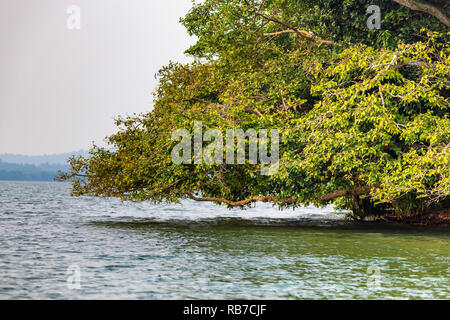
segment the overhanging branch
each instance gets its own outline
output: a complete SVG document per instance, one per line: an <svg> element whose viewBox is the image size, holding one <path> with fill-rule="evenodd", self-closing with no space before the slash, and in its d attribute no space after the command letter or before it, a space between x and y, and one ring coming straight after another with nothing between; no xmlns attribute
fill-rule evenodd
<svg viewBox="0 0 450 320"><path fill-rule="evenodd" d="M299 203L295 199L289 198L278 200L272 196L254 196L250 198L238 201L233 201L226 199L214 197L196 197L191 193L187 193L189 198L195 201L210 202L214 202L220 204L227 204L228 206L235 207L244 206L250 203L257 202L257 201L264 202L270 202L280 204L282 205ZM341 197L353 195L359 196L369 194L371 190L371 187L360 187L352 190L338 190L325 195L318 198L321 202L327 202L335 199Z"/></svg>
<svg viewBox="0 0 450 320"><path fill-rule="evenodd" d="M358 196L367 194L371 191L371 187L360 187L352 190L348 190L344 189L335 191L320 197L319 198L320 201L325 202L333 200L337 198L352 195Z"/></svg>
<svg viewBox="0 0 450 320"><path fill-rule="evenodd" d="M392 0L395 2L399 4L412 10L419 11L429 14L433 16L443 23L448 27L450 27L450 21L449 17L445 14L444 10L428 2L420 0Z"/></svg>
<svg viewBox="0 0 450 320"><path fill-rule="evenodd" d="M196 201L213 202L221 204L227 204L228 206L235 207L247 205L247 204L259 201L262 202L270 202L282 204L293 204L297 202L293 199L289 198L277 201L275 197L269 196L256 196L243 200L237 201L233 201L221 198L211 197L197 197L190 193L187 196L191 199Z"/></svg>

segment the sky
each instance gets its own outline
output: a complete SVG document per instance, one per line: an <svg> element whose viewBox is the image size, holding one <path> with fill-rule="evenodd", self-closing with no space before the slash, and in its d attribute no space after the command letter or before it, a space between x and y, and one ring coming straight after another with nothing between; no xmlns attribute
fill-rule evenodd
<svg viewBox="0 0 450 320"><path fill-rule="evenodd" d="M0 0L0 153L11 153L33 155L62 153L89 148L93 141L102 146L104 137L117 131L113 121L116 116L150 111L152 107L153 93L157 85L155 75L159 69L170 61L189 62L190 58L183 53L195 40L189 36L179 21L193 4L190 0ZM71 5L77 6L79 13L70 9Z"/></svg>

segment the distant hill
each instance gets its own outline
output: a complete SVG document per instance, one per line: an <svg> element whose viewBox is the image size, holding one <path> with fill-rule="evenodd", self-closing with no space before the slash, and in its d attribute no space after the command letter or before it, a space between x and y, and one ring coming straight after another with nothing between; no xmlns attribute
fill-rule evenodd
<svg viewBox="0 0 450 320"><path fill-rule="evenodd" d="M4 154L0 155L0 180L15 181L53 181L58 174L58 171L64 171L70 169L67 163L67 159L73 154L87 156L87 151L78 151L70 153L36 156L32 156L9 154Z"/></svg>
<svg viewBox="0 0 450 320"><path fill-rule="evenodd" d="M76 151L67 153L46 155L32 156L23 155L15 154L0 154L0 159L4 162L20 164L30 164L34 165L49 164L66 164L68 158L73 155L78 155L87 156L89 152L83 150Z"/></svg>

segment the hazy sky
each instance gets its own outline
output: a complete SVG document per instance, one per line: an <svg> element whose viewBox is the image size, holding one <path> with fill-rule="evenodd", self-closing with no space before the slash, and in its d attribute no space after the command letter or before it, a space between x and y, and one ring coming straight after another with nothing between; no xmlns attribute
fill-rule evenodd
<svg viewBox="0 0 450 320"><path fill-rule="evenodd" d="M0 153L18 153L31 155L67 152L80 149L87 149L93 141L101 143L105 136L115 131L113 120L115 116L152 110L152 92L156 86L155 73L170 60L185 62L190 61L182 53L195 41L188 36L178 19L191 8L192 0L0 0ZM81 10L81 30L71 30L67 28L67 8L71 5L77 5Z"/></svg>

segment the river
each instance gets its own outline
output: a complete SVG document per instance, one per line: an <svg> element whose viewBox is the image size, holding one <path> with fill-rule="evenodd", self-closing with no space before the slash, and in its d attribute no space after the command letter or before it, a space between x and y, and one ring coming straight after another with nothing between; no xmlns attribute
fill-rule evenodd
<svg viewBox="0 0 450 320"><path fill-rule="evenodd" d="M331 206L321 209L310 207L281 211L268 204L259 204L248 210L235 209L231 210L208 203L197 203L190 200L177 205L152 205L148 203L123 203L118 200L87 197L71 198L69 184L52 182L0 182L0 299L446 299L450 298L449 258L450 252L450 232L449 228L380 225L345 221L343 215L335 212Z"/></svg>

